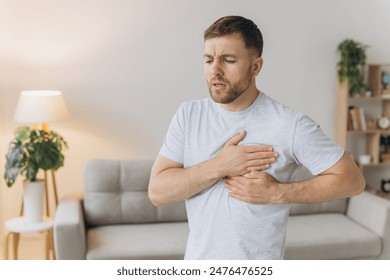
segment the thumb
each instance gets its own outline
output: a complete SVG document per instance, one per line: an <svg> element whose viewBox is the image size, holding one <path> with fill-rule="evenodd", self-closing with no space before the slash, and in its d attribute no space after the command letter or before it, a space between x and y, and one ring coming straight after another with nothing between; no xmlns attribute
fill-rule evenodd
<svg viewBox="0 0 390 280"><path fill-rule="evenodd" d="M225 147L227 145L236 145L242 141L245 137L246 135L246 131L244 130L239 133L235 135L231 138L225 143Z"/></svg>

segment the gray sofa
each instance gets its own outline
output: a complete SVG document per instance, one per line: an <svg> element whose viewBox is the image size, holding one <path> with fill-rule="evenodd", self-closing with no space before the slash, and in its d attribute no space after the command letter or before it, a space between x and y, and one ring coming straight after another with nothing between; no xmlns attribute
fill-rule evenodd
<svg viewBox="0 0 390 280"><path fill-rule="evenodd" d="M61 199L54 221L54 236L56 259L183 259L188 231L188 227L185 207L183 202L160 207L154 207L148 199L147 190L150 173L153 161L91 160L86 164L84 194L77 197L69 197ZM390 259L390 202L364 191L362 194L353 198L318 204L292 205L287 230L285 259Z"/></svg>

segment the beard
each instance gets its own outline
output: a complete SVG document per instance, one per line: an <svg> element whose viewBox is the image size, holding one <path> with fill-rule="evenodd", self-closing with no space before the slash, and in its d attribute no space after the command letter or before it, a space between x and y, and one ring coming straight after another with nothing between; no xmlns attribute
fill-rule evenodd
<svg viewBox="0 0 390 280"><path fill-rule="evenodd" d="M251 74L251 69L249 68L246 74L238 81L234 83L230 83L230 81L223 78L215 78L211 79L208 83L208 87L211 98L217 103L224 104L229 104L233 102L241 96L250 86L252 77ZM213 84L219 82L223 83L225 86L220 89L214 87Z"/></svg>

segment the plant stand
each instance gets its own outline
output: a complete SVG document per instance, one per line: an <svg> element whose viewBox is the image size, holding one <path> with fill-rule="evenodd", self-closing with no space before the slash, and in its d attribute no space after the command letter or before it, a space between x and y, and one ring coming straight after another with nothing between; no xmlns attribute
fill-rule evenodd
<svg viewBox="0 0 390 280"><path fill-rule="evenodd" d="M13 253L14 259L17 259L18 255L18 251L20 236L21 233L34 232L43 232L45 235L45 244L46 259L49 259L49 252L52 251L53 255L53 259L55 258L54 249L53 234L52 230L53 222L50 215L49 198L49 179L48 173L51 173L52 184L54 200L54 212L58 205L58 195L56 185L55 173L52 169L44 172L45 190L45 206L46 216L42 222L38 223L30 224L26 224L23 218L24 209L23 200L22 201L20 213L20 217L15 218L10 220L6 222L5 226L8 231L5 235L4 240L4 259L8 259L9 253L9 243L12 237Z"/></svg>

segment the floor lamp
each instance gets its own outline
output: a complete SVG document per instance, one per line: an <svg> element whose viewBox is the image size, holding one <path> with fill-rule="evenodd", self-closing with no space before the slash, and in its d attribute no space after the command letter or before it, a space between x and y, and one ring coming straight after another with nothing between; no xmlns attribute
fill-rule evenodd
<svg viewBox="0 0 390 280"><path fill-rule="evenodd" d="M14 116L14 121L25 123L29 123L36 128L37 124L41 124L44 131L49 131L49 127L48 123L62 121L68 119L69 115L62 93L60 91L50 90L35 90L31 91L22 91L19 98ZM50 217L48 191L48 171L44 172L46 199L46 215ZM55 208L58 204L58 198L55 175L54 171L50 170L52 179L54 198ZM23 213L23 205L22 203L21 216Z"/></svg>
<svg viewBox="0 0 390 280"><path fill-rule="evenodd" d="M14 119L19 122L28 123L32 123L35 129L38 123L42 123L42 129L49 132L49 128L48 123L51 122L61 121L67 119L69 115L62 94L58 91L40 90L38 91L22 91L20 95L14 116ZM6 226L9 231L5 234L4 251L4 258L8 258L8 245L11 235L13 238L13 245L14 259L17 259L17 255L20 236L22 232L40 231L45 233L46 246L46 258L49 259L49 253L51 250L53 254L53 258L55 258L54 246L53 238L52 223L38 223L21 226L20 222L23 221L19 217L6 222ZM46 206L46 216L50 218L48 184L48 173L46 170L44 174ZM54 170L49 170L51 171L55 208L58 204L58 197ZM20 212L20 216L23 216L24 212L23 199Z"/></svg>

